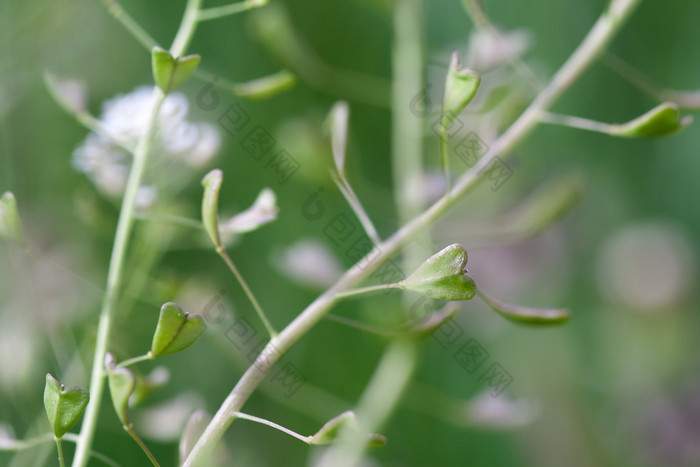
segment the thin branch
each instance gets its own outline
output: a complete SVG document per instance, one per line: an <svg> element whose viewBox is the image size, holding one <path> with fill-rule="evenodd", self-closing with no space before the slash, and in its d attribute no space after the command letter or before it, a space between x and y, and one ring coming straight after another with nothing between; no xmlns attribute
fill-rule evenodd
<svg viewBox="0 0 700 467"><path fill-rule="evenodd" d="M148 50L151 50L153 47L158 45L157 41L150 36L122 7L117 0L102 0L102 2L107 8L109 13L126 28L137 41Z"/></svg>
<svg viewBox="0 0 700 467"><path fill-rule="evenodd" d="M155 467L160 467L160 465L157 461L154 456L146 445L141 439L135 432L131 426L124 426L125 430L139 446L144 452Z"/></svg>
<svg viewBox="0 0 700 467"><path fill-rule="evenodd" d="M343 176L337 173L333 175L334 181L360 222L368 236L371 239L375 246L382 242L374 225L351 186Z"/></svg>
<svg viewBox="0 0 700 467"><path fill-rule="evenodd" d="M536 127L541 113L549 108L580 76L608 45L629 15L633 12L640 0L612 0L607 9L597 21L579 46L554 76L548 85L502 136L492 146L490 151L485 155L467 172L460 177L452 189L451 196L442 198L413 220L405 225L379 246L380 253L365 257L359 263L364 267L353 267L340 278L337 283L317 298L283 330L273 344L268 344L270 352L263 352L241 378L224 401L186 459L183 467L200 465L223 435L239 410L255 389L267 375L269 369L338 302L337 294L348 290L367 277L418 234L430 226L480 181L486 173L485 169L498 157L507 155Z"/></svg>
<svg viewBox="0 0 700 467"><path fill-rule="evenodd" d="M244 12L266 5L269 0L247 0L245 1L217 7L208 8L200 10L197 16L197 20L200 22L217 19Z"/></svg>
<svg viewBox="0 0 700 467"><path fill-rule="evenodd" d="M612 125L584 118L574 116L564 115L546 112L542 112L540 116L540 121L543 123L559 125L564 126L608 134L612 131Z"/></svg>
<svg viewBox="0 0 700 467"><path fill-rule="evenodd" d="M258 423L271 427L287 434L307 444L310 444L310 436L304 436L289 429L278 424L262 418L250 415L241 412L237 412L233 415L237 418L242 419Z"/></svg>
<svg viewBox="0 0 700 467"><path fill-rule="evenodd" d="M273 341L278 335L278 333L267 317L258 301L242 275L229 256L224 248L219 247L216 250L219 255L224 261L234 275L246 294L264 325Z"/></svg>
<svg viewBox="0 0 700 467"><path fill-rule="evenodd" d="M204 228L201 221L194 219L175 215L154 213L135 213L135 219L139 220L187 227L198 230L204 230Z"/></svg>

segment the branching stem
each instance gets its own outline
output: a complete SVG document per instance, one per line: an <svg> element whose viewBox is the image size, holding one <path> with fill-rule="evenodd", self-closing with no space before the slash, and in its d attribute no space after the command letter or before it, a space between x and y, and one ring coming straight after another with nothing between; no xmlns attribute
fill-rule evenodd
<svg viewBox="0 0 700 467"><path fill-rule="evenodd" d="M612 0L608 7L595 24L579 46L558 71L547 86L502 136L492 145L491 150L485 155L467 172L459 178L448 196L443 197L381 244L378 249L381 253L364 258L359 262L363 267L353 267L344 274L335 285L318 297L281 332L268 352L263 351L260 358L245 373L226 398L186 459L184 466L202 465L250 395L266 376L267 372L282 355L320 320L338 301L337 295L348 290L367 277L418 234L426 229L475 186L484 174L484 170L498 157L508 155L537 125L541 113L547 110L577 79L604 50L641 0Z"/></svg>

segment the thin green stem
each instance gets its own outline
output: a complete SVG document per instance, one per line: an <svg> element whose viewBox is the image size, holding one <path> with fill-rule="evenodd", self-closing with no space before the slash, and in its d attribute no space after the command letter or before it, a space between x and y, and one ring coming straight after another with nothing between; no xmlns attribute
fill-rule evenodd
<svg viewBox="0 0 700 467"><path fill-rule="evenodd" d="M447 143L448 133L447 128L441 125L439 133L439 144L440 150L441 164L446 184L446 194L449 194L451 187L452 182L449 161L449 157Z"/></svg>
<svg viewBox="0 0 700 467"><path fill-rule="evenodd" d="M267 317L252 291L243 277L223 247L217 247L216 251L223 260L234 275L244 291L253 306L268 332L271 338L274 339L278 336L278 333Z"/></svg>
<svg viewBox="0 0 700 467"><path fill-rule="evenodd" d="M149 352L143 355L131 358L123 361L117 364L117 366L123 367L127 367L132 365L143 361L151 360L154 358L153 357L150 351Z"/></svg>
<svg viewBox="0 0 700 467"><path fill-rule="evenodd" d="M158 45L156 41L137 23L133 19L122 7L117 0L102 0L102 3L105 4L110 14L126 28L139 43L149 50Z"/></svg>
<svg viewBox="0 0 700 467"><path fill-rule="evenodd" d="M104 385L105 374L103 364L109 340L113 317L118 299L118 294L122 283L125 260L133 225L137 191L141 184L157 123L157 119L165 96L159 88L154 87L154 94L146 131L140 140L135 152L133 164L126 187L121 209L111 257L104 300L99 320L89 392L91 396L91 400L86 410L73 464L74 467L83 467L87 464L89 450L94 436Z"/></svg>
<svg viewBox="0 0 700 467"><path fill-rule="evenodd" d="M382 284L360 288L350 290L342 292L336 294L336 298L346 298L375 292L395 288L403 288L403 283L393 283L391 284Z"/></svg>
<svg viewBox="0 0 700 467"><path fill-rule="evenodd" d="M96 428L105 380L104 360L109 341L114 311L117 304L119 291L122 281L126 255L133 227L137 193L141 184L151 149L152 141L156 131L159 113L166 96L156 85L154 89L150 113L145 130L134 152L133 164L130 172L121 207L109 268L106 289L98 325L89 391L91 400L86 409L73 463L73 467L86 467ZM196 14L201 4L201 0L189 0L178 32L171 48L171 53L177 57L182 55L190 41L196 26ZM133 35L138 31L132 28L137 24L132 21L125 20L123 15L121 21ZM140 43L151 37L141 36ZM133 23L131 28L127 25Z"/></svg>
<svg viewBox="0 0 700 467"><path fill-rule="evenodd" d="M325 319L350 327L366 332L378 335L384 337L396 337L397 333L389 331L386 331L377 327L366 324L366 323L330 313L325 315Z"/></svg>
<svg viewBox="0 0 700 467"><path fill-rule="evenodd" d="M360 430L352 430L349 426L341 432L339 441L326 452L318 463L318 467L352 467L358 465L364 453L367 441L366 434L378 431L386 421L396 406L412 377L418 360L418 347L414 341L398 340L391 343L382 358L357 406L357 419L360 424Z"/></svg>
<svg viewBox="0 0 700 467"><path fill-rule="evenodd" d="M217 7L208 8L200 10L197 16L197 20L200 22L216 19L244 12L267 4L269 0L247 0L245 1Z"/></svg>
<svg viewBox="0 0 700 467"><path fill-rule="evenodd" d="M307 444L310 444L310 436L304 436L278 424L265 419L250 415L240 412L236 412L234 416L237 418L246 420L262 424L271 427L287 434Z"/></svg>
<svg viewBox="0 0 700 467"><path fill-rule="evenodd" d="M0 452L5 451L20 451L33 448L40 445L55 441L55 436L50 433L25 440L13 440L9 443L7 442L0 448ZM118 463L104 455L93 451L89 451L90 456L104 463L113 467L120 467ZM62 440L77 443L79 438L76 434L68 433L62 437Z"/></svg>
<svg viewBox="0 0 700 467"><path fill-rule="evenodd" d="M663 87L653 81L639 70L610 52L607 52L601 56L601 61L636 87L651 97L659 102L664 102L668 101L676 103L682 107L695 110L700 109L700 91L681 91L669 89Z"/></svg>
<svg viewBox="0 0 700 467"><path fill-rule="evenodd" d="M608 134L612 132L613 126L609 124L575 116L564 115L547 112L542 112L540 115L540 121L543 123L559 125L574 128L597 132Z"/></svg>
<svg viewBox="0 0 700 467"><path fill-rule="evenodd" d="M173 57L179 57L183 56L189 45L194 35L198 22L198 15L201 8L202 0L188 0L182 20L172 45L169 51Z"/></svg>
<svg viewBox="0 0 700 467"><path fill-rule="evenodd" d="M484 10L480 0L462 0L462 4L465 10L471 19L475 26L480 27L491 27L490 21Z"/></svg>
<svg viewBox="0 0 700 467"><path fill-rule="evenodd" d="M351 186L343 174L334 174L333 178L337 186L341 192L362 225L365 232L372 241L375 246L382 242L374 225Z"/></svg>
<svg viewBox="0 0 700 467"><path fill-rule="evenodd" d="M267 375L269 369L338 302L336 295L349 289L372 274L378 267L395 254L418 234L430 226L480 181L484 175L484 169L498 157L507 155L533 130L539 121L539 115L550 107L577 79L608 45L616 33L641 0L612 0L608 8L597 21L579 46L554 76L548 85L502 136L492 146L490 151L485 155L467 172L461 176L451 190L451 196L442 198L400 229L380 245L378 254L373 253L358 262L364 267L356 266L347 271L334 285L315 300L284 329L280 333L274 343L268 344L267 352L263 351L257 361L252 364L226 398L186 459L184 467L202 465L233 420L235 412L239 411L255 389Z"/></svg>
<svg viewBox="0 0 700 467"><path fill-rule="evenodd" d="M60 467L65 467L65 461L62 446L62 439L60 438L55 438L56 443L58 452L59 464Z"/></svg>
<svg viewBox="0 0 700 467"><path fill-rule="evenodd" d="M131 426L124 426L125 430L139 446L144 452L155 467L161 467L157 461L151 452L145 444L135 432Z"/></svg>
<svg viewBox="0 0 700 467"><path fill-rule="evenodd" d="M135 213L135 219L142 221L154 222L158 223L167 224L190 228L198 230L204 230L204 226L200 220L175 215L154 213Z"/></svg>
<svg viewBox="0 0 700 467"><path fill-rule="evenodd" d="M396 203L401 225L408 222L422 211L425 202L422 197L408 197L399 195L416 189L416 181L423 182L423 155L421 134L414 134L421 121L405 111L400 102L410 102L412 90L402 85L402 80L413 82L417 89L423 89L423 75L424 67L422 43L423 39L423 0L397 0L394 4L394 27L395 33L393 49L392 71L393 79L392 166L403 166L402 171L395 171L393 180L396 192ZM360 430L345 429L341 434L339 442L331 446L319 463L319 467L352 466L359 464L366 448L366 433L377 433L388 419L399 401L405 388L410 382L418 362L418 343L414 340L400 340L391 341L384 351L379 364L363 393L355 409ZM426 230L421 237L422 242L408 245L403 260L404 270L411 270L425 256L431 236ZM448 193L451 181L447 148L447 128L442 127L439 135L441 157ZM406 145L412 145L410 157L406 158ZM408 305L408 297L404 296L403 304ZM402 287L403 281L396 285Z"/></svg>

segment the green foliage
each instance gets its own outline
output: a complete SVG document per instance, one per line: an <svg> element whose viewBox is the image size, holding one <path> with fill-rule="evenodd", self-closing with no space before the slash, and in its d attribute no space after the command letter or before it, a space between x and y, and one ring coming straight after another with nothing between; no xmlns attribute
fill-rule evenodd
<svg viewBox="0 0 700 467"><path fill-rule="evenodd" d="M133 374L129 369L116 365L113 354L107 354L105 362L105 366L107 371L108 381L112 401L115 411L124 427L131 427L131 423L129 411L129 399L135 388L136 380Z"/></svg>
<svg viewBox="0 0 700 467"><path fill-rule="evenodd" d="M403 288L424 294L434 299L447 300L469 300L475 296L476 286L473 280L466 275L466 268L468 257L466 249L458 244L452 244L429 258L406 279L402 282Z"/></svg>
<svg viewBox="0 0 700 467"><path fill-rule="evenodd" d="M5 192L0 199L0 238L3 237L7 240L17 243L22 244L24 243L24 235L21 221L17 207L16 199L11 192Z"/></svg>
<svg viewBox="0 0 700 467"><path fill-rule="evenodd" d="M89 395L87 390L83 388L74 386L66 387L58 382L52 375L47 373L44 394L44 407L55 438L61 438L75 425L85 409L89 401Z"/></svg>
<svg viewBox="0 0 700 467"><path fill-rule="evenodd" d="M204 190L204 195L202 201L202 218L203 224L213 244L218 248L222 247L218 223L218 203L219 193L223 179L223 174L221 170L215 169L210 172L203 178L202 183Z"/></svg>
<svg viewBox="0 0 700 467"><path fill-rule="evenodd" d="M164 304L161 309L155 333L154 334L150 353L154 357L162 356L178 352L190 346L199 339L206 329L206 325L202 317L197 315L191 315L183 311L177 304L168 302Z"/></svg>
<svg viewBox="0 0 700 467"><path fill-rule="evenodd" d="M691 117L681 118L680 110L678 105L673 103L663 103L647 112L643 115L625 124L613 125L610 132L612 135L633 138L646 138L663 136L677 132L683 129L692 121Z"/></svg>
<svg viewBox="0 0 700 467"><path fill-rule="evenodd" d="M156 85L166 94L175 90L185 83L192 75L196 69L201 59L199 55L190 55L183 57L173 57L170 52L159 47L152 48L152 65L153 75Z"/></svg>

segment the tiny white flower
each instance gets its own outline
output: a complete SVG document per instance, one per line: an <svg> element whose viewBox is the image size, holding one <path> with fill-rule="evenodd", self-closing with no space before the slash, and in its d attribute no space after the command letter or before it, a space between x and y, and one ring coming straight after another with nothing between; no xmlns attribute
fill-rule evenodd
<svg viewBox="0 0 700 467"><path fill-rule="evenodd" d="M276 197L273 191L268 188L264 188L259 194L252 206L246 210L234 216L227 221L221 223L219 228L222 235L231 234L238 234L252 231L276 219L279 210L276 203Z"/></svg>
<svg viewBox="0 0 700 467"><path fill-rule="evenodd" d="M135 148L146 130L152 98L152 87L140 87L128 94L117 96L105 102L99 120L107 135L91 133L74 152L72 162L75 169L86 174L101 192L110 197L118 197L124 192L132 161L132 155L123 148ZM221 135L214 126L204 123L192 123L186 120L189 106L185 95L173 93L166 97L161 109L149 166L145 178L150 181L140 189L137 201L138 207L145 208L155 202L158 192L156 181L149 179L157 177L161 179L171 170L175 173L193 167L200 167L211 161L221 146Z"/></svg>
<svg viewBox="0 0 700 467"><path fill-rule="evenodd" d="M500 65L510 62L524 54L528 49L532 41L530 33L526 30L502 31L493 28L483 27L475 30L470 34L468 57L466 62L469 67L481 72L486 72Z"/></svg>

